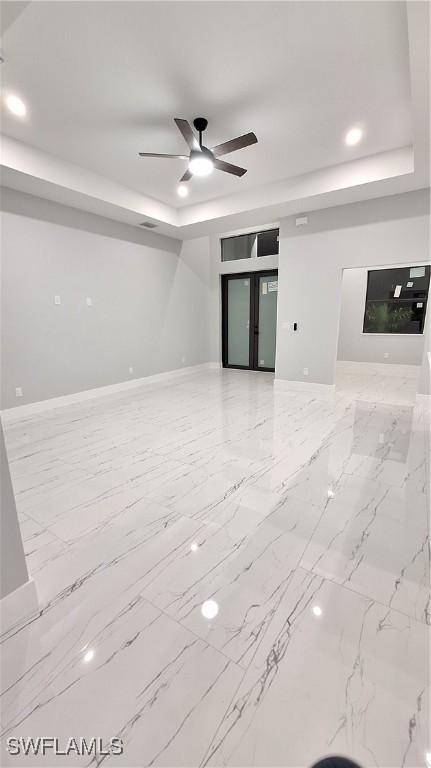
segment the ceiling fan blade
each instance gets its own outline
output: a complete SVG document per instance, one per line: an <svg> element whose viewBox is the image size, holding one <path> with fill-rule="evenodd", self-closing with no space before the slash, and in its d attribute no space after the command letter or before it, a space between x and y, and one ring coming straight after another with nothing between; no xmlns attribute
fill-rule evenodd
<svg viewBox="0 0 431 768"><path fill-rule="evenodd" d="M174 118L174 121L176 124L187 144L191 150L200 150L200 146L198 141L195 136L190 125L187 120L184 119Z"/></svg>
<svg viewBox="0 0 431 768"><path fill-rule="evenodd" d="M244 175L248 171L243 168L236 165L231 164L219 159L214 159L214 168L223 171L240 177Z"/></svg>
<svg viewBox="0 0 431 768"><path fill-rule="evenodd" d="M144 152L138 152L139 156L144 157L168 158L189 159L189 155L169 154L150 153Z"/></svg>
<svg viewBox="0 0 431 768"><path fill-rule="evenodd" d="M183 182L187 181L191 179L193 174L191 172L188 168L183 175L180 180L180 183Z"/></svg>
<svg viewBox="0 0 431 768"><path fill-rule="evenodd" d="M233 151L249 146L258 142L256 135L252 132L246 134L213 147L211 150L215 157L218 157L222 155L227 154Z"/></svg>

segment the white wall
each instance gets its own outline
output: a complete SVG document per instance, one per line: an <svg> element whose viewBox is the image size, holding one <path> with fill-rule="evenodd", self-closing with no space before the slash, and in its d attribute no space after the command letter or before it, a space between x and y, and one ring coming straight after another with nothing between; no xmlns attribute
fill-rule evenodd
<svg viewBox="0 0 431 768"><path fill-rule="evenodd" d="M10 190L3 195L1 243L2 259L2 408L29 403L209 361L208 325L209 281L209 240L205 238L183 242L110 221ZM16 399L15 387L22 387L24 397ZM56 307L53 299L58 294L62 303ZM92 307L86 304L86 297L92 298Z"/></svg>
<svg viewBox="0 0 431 768"><path fill-rule="evenodd" d="M429 262L430 250L429 221L429 190L420 191L312 212L308 214L308 225L296 229L294 216L281 220L280 229L279 283L276 371L276 377L287 380L330 384L334 383L341 299L342 272L344 268L423 262ZM298 322L298 332L293 331L293 322ZM304 367L310 370L306 377L303 372Z"/></svg>
<svg viewBox="0 0 431 768"><path fill-rule="evenodd" d="M419 372L418 385L418 390L417 388L418 394L430 396L431 394L431 317L428 311L425 324L423 355Z"/></svg>
<svg viewBox="0 0 431 768"><path fill-rule="evenodd" d="M364 268L343 270L339 334L337 359L342 361L373 362L392 364L421 365L423 352L424 340L423 335L403 334L366 334L362 333L367 285L368 270Z"/></svg>

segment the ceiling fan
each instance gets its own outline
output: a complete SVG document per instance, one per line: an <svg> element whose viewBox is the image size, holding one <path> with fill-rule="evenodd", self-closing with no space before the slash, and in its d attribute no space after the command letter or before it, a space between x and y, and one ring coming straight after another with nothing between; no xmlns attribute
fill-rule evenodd
<svg viewBox="0 0 431 768"><path fill-rule="evenodd" d="M257 143L257 136L251 132L213 147L209 149L202 144L202 133L206 130L208 123L206 118L198 117L192 122L199 135L199 141L196 137L188 121L184 119L174 118L175 122L190 150L190 155L166 154L139 152L140 157L151 157L184 159L189 161L187 169L179 181L185 182L191 179L193 175L200 176L206 176L216 169L241 177L248 171L239 166L220 160L218 157L248 146Z"/></svg>

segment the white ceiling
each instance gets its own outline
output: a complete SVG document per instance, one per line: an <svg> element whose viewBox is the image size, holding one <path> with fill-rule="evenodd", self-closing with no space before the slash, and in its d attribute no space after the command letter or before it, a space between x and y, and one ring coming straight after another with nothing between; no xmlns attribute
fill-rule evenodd
<svg viewBox="0 0 431 768"><path fill-rule="evenodd" d="M121 186L121 203L117 193L119 209L134 211L133 224L145 214L173 226L177 209L182 208L183 225L216 217L242 199L244 210L267 204L269 188L279 190L280 202L293 177L308 178L319 169L356 168L351 162L372 156L392 158L390 151L411 148L415 141L411 86L411 55L407 15L417 3L392 2L160 2L3 2L2 80L4 93L18 93L28 105L28 116L20 121L2 109L2 132L25 148L25 164L3 163L23 175L78 191L77 171L82 171L80 194L102 199L104 194L92 193L89 173L98 174L98 189L104 178L114 203L114 183ZM207 178L191 180L189 197L182 201L175 192L187 161L138 158L138 151L185 153L187 148L173 121L173 117L193 118L199 115L209 118L208 146L254 130L260 143L225 157L230 161L245 166L249 172L241 179L217 172ZM355 124L364 128L364 139L357 147L347 147L343 141L346 131ZM24 168L33 149L36 153L37 171ZM56 161L61 171L49 177L40 168L53 168ZM416 17L418 30L424 21Z"/></svg>
<svg viewBox="0 0 431 768"><path fill-rule="evenodd" d="M211 2L35 2L27 4L3 36L3 88L20 94L29 107L28 119L21 122L4 113L2 132L173 206L195 203L412 143L406 14L404 2ZM208 142L210 146L249 131L255 131L260 143L225 158L249 169L243 180L218 172L207 178L191 180L189 200L182 202L176 194L177 182L187 164L182 160L139 159L138 150L180 153L188 150L172 119L176 116L191 119L201 114L209 119ZM358 124L365 126L366 138L358 147L348 148L342 139L347 129Z"/></svg>

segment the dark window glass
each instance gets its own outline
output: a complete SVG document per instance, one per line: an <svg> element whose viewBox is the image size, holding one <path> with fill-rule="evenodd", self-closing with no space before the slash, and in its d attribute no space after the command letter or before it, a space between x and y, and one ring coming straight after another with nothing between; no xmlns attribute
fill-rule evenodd
<svg viewBox="0 0 431 768"><path fill-rule="evenodd" d="M279 252L279 241L278 243L279 229L258 233L257 250L257 256L259 257L278 254Z"/></svg>
<svg viewBox="0 0 431 768"><path fill-rule="evenodd" d="M254 255L258 257L278 254L279 250L278 243L278 239L279 229L255 233L247 234L226 238L222 238L221 242L222 262L250 258Z"/></svg>
<svg viewBox="0 0 431 768"><path fill-rule="evenodd" d="M363 328L363 333L382 333L419 334L423 333L427 305L430 275L430 266L369 270L368 275L367 290Z"/></svg>

